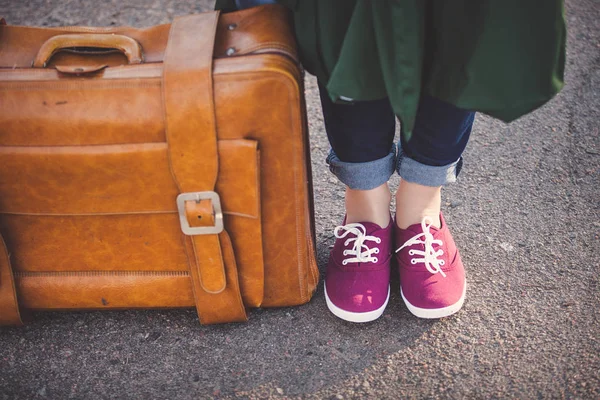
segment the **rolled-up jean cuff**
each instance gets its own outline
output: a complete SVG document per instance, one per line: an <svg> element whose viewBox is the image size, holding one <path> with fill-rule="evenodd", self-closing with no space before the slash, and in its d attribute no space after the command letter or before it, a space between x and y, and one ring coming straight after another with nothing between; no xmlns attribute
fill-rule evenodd
<svg viewBox="0 0 600 400"><path fill-rule="evenodd" d="M396 158L395 147L392 147L389 154L383 158L372 161L355 163L349 162L344 162L339 159L333 150L331 150L326 160L330 170L339 180L351 189L360 190L369 190L380 186L388 181L395 170L396 162Z"/></svg>
<svg viewBox="0 0 600 400"><path fill-rule="evenodd" d="M409 182L432 187L444 186L449 183L454 183L462 167L463 161L462 156L456 161L447 165L441 166L432 166L421 163L403 154L400 148L397 163L396 171L402 179Z"/></svg>

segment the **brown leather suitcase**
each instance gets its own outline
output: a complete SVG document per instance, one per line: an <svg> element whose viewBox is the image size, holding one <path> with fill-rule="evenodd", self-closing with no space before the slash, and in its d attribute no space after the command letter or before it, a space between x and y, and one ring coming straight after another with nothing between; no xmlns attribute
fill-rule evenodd
<svg viewBox="0 0 600 400"><path fill-rule="evenodd" d="M247 308L299 305L310 300L319 278L315 258L310 163L302 79L287 10L276 4L228 14L213 12L180 17L171 24L145 28L38 28L0 25L0 236L0 324L20 324L20 310L110 309L196 307L201 323L245 321Z"/></svg>

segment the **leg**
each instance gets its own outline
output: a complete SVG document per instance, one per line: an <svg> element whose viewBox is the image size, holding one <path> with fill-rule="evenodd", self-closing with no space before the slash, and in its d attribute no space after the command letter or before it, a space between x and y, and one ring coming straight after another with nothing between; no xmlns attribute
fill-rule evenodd
<svg viewBox="0 0 600 400"><path fill-rule="evenodd" d="M325 88L319 85L326 130L332 149L327 161L331 170L346 186L346 219L347 223L366 221L385 227L389 221L389 210L391 195L387 183L393 171L393 161L395 157L392 148L395 129L395 116L387 99L346 104L334 104L329 98Z"/></svg>
<svg viewBox="0 0 600 400"><path fill-rule="evenodd" d="M441 186L433 187L411 182L405 180L401 180L396 195L396 223L400 228L405 229L414 224L418 223L426 216L431 218L434 226L440 228L440 221L439 217L441 205Z"/></svg>
<svg viewBox="0 0 600 400"><path fill-rule="evenodd" d="M325 277L325 296L328 308L337 317L354 322L367 322L378 318L383 312L389 299L389 282L393 226L390 215L390 204L391 196L387 183L394 170L395 152L392 146L395 128L395 117L387 99L351 104L335 104L331 102L325 89L320 87L324 118L328 136L332 149L327 160L331 170L346 186L346 218L342 225L335 228L334 233L337 239L331 252Z"/></svg>
<svg viewBox="0 0 600 400"><path fill-rule="evenodd" d="M473 123L474 113L460 109L431 97L425 97L420 103L413 135L409 140L402 138L398 164L398 171L402 179L396 196L397 204L395 239L400 278L401 295L409 310L415 315L422 318L439 318L451 315L461 308L465 297L466 285L464 268L458 251L440 210L442 185L455 181L462 164L461 155L467 143Z"/></svg>
<svg viewBox="0 0 600 400"><path fill-rule="evenodd" d="M382 227L386 227L390 219L390 211L391 193L387 182L375 188L368 190L355 190L347 187L345 193L346 223L367 222L372 222Z"/></svg>
<svg viewBox="0 0 600 400"><path fill-rule="evenodd" d="M429 217L432 221L434 226L440 228L441 185L455 181L462 164L461 156L469 139L474 119L474 112L459 109L449 104L426 95L420 103L412 137L408 140L402 136L401 143L401 150L398 171L402 179L396 195L396 215L398 227L405 229L409 226L420 222L425 217Z"/></svg>

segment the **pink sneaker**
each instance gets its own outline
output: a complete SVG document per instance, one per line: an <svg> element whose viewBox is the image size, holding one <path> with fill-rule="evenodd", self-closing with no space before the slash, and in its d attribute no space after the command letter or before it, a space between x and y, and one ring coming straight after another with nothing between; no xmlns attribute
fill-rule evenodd
<svg viewBox="0 0 600 400"><path fill-rule="evenodd" d="M392 255L392 244L393 220L384 228L370 222L344 224L336 227L334 233L337 239L331 252L326 273L325 284L325 296L328 308L336 316L347 321L356 322L367 322L375 320L381 316L388 302L390 293L389 283L390 273L390 263Z"/></svg>
<svg viewBox="0 0 600 400"><path fill-rule="evenodd" d="M395 223L396 258L399 268L401 295L409 311L416 316L422 318L442 318L453 314L460 310L464 302L466 290L466 284L464 267L458 250L441 213L441 228L439 229L431 225L429 218L425 217L421 223L413 225L405 229L400 229Z"/></svg>

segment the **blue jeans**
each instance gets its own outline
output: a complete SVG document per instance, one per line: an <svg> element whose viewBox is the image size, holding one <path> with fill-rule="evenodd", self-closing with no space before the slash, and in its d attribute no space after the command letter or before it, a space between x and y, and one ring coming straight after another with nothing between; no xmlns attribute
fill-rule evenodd
<svg viewBox="0 0 600 400"><path fill-rule="evenodd" d="M401 139L397 146L393 144L396 119L388 99L356 102L349 104L336 104L331 101L324 87L319 84L321 100L328 139L332 148L326 160L331 170L338 179L352 189L367 190L377 187L388 181L396 170L402 179L427 186L441 186L455 181L462 166L462 154L470 137L475 113L461 109L430 96L424 96L420 101L412 136L408 142L401 134Z"/></svg>
<svg viewBox="0 0 600 400"><path fill-rule="evenodd" d="M274 4L277 2L274 0L235 0L236 7L240 10L266 4Z"/></svg>
<svg viewBox="0 0 600 400"><path fill-rule="evenodd" d="M324 87L319 83L320 94L327 134L332 148L326 160L331 170L341 182L353 189L368 190L379 186L388 181L395 170L404 180L428 186L441 186L455 181L462 167L462 154L470 136L475 114L429 96L424 96L420 101L412 137L407 142L402 134L397 147L393 145L396 119L388 99L357 102L350 104L336 104L331 101ZM237 10L265 4L274 4L276 0L235 0Z"/></svg>

